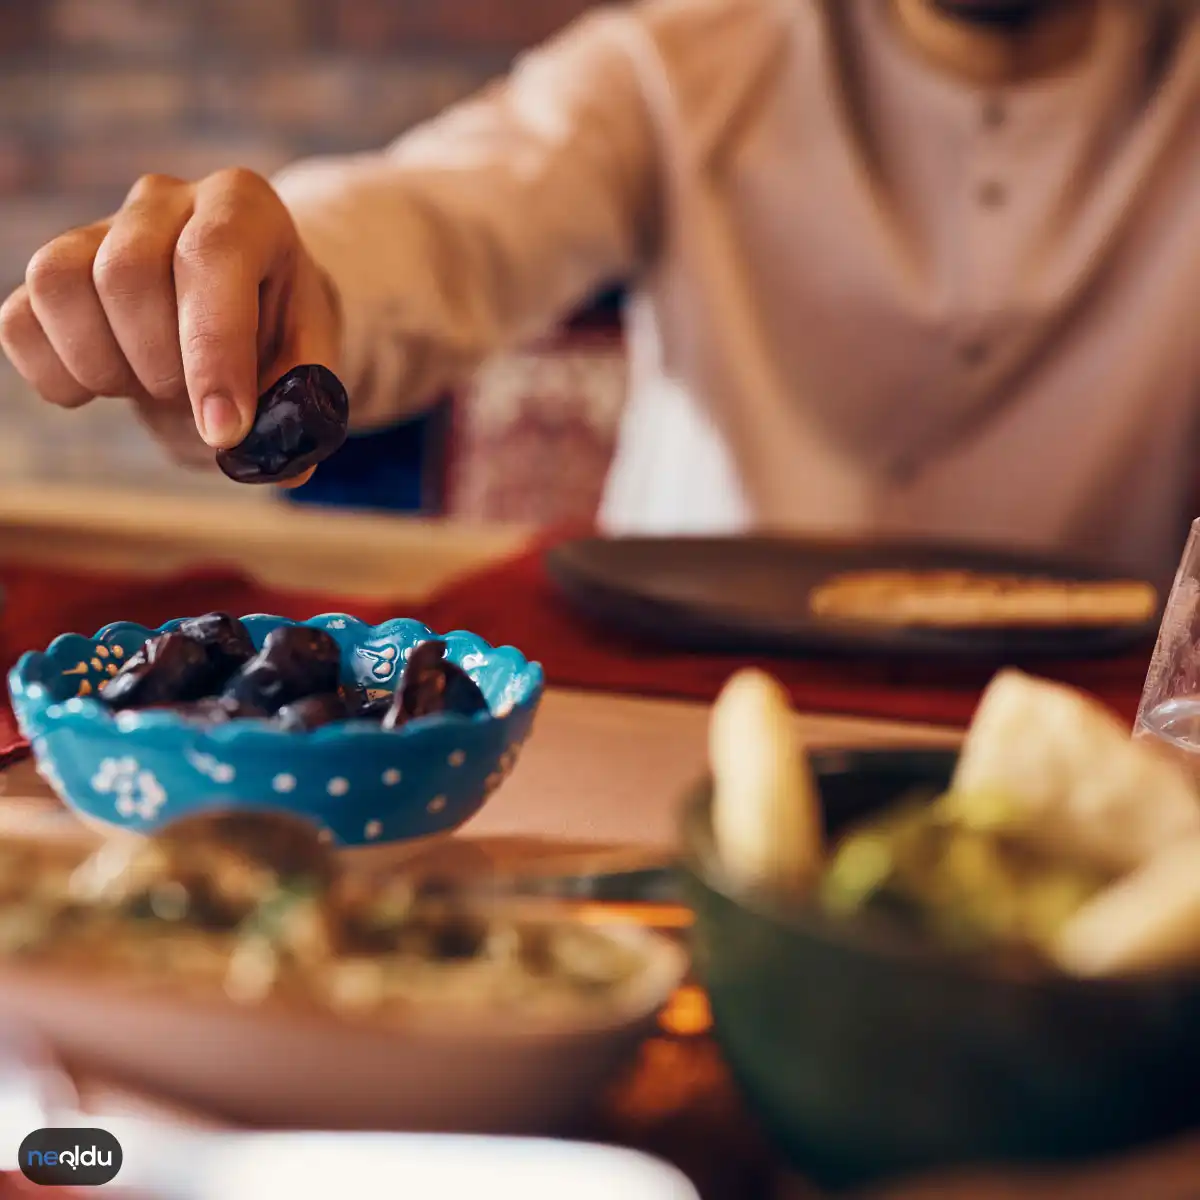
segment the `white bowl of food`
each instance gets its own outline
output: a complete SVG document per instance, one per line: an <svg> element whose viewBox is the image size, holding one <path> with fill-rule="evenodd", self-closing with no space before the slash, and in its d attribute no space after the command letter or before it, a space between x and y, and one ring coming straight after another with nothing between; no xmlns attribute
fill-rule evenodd
<svg viewBox="0 0 1200 1200"><path fill-rule="evenodd" d="M686 955L675 942L640 928L595 928L567 918L557 906L470 902L459 892L422 889L393 874L346 873L310 830L292 836L278 816L205 817L208 832L171 831L147 841L37 843L10 838L0 845L0 1018L29 1025L48 1041L69 1068L141 1088L228 1121L262 1127L530 1134L558 1131L581 1113L654 1025L657 1013L686 974ZM285 830L262 840L263 825Z"/></svg>

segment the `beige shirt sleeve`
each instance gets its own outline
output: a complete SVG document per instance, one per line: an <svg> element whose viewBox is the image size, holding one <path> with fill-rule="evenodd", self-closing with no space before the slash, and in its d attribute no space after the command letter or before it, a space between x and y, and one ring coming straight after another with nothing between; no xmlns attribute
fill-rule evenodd
<svg viewBox="0 0 1200 1200"><path fill-rule="evenodd" d="M353 399L353 425L359 429L382 425L412 413L498 348L543 331L596 287L632 272L650 251L656 232L656 146L635 68L640 27L630 14L607 11L588 16L519 62L509 78L397 141L383 153L300 162L274 180L310 251L337 287L344 319L342 372Z"/></svg>

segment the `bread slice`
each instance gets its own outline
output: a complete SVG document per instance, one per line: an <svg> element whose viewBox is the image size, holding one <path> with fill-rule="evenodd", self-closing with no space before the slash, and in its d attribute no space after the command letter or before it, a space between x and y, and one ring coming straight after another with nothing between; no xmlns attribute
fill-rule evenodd
<svg viewBox="0 0 1200 1200"><path fill-rule="evenodd" d="M1190 773L1151 741L1134 741L1125 727L1102 704L1071 688L1008 669L998 674L985 691L963 745L952 784L952 795L969 818L972 798L981 798L980 812L992 813L989 822L1049 851L1120 874L1136 868L1176 841L1200 835L1200 795Z"/></svg>
<svg viewBox="0 0 1200 1200"><path fill-rule="evenodd" d="M1088 977L1136 974L1200 964L1200 837L1193 837L1167 847L1139 868L1092 898L1065 923L1054 944L1053 953L1059 967L1071 974Z"/></svg>
<svg viewBox="0 0 1200 1200"><path fill-rule="evenodd" d="M762 672L748 668L735 674L726 684L710 712L709 753L713 779L712 819L715 848L724 871L737 886L783 893L800 892L815 880L823 860L823 831L816 787L796 740L789 698L777 681Z"/></svg>
<svg viewBox="0 0 1200 1200"><path fill-rule="evenodd" d="M813 615L834 619L904 627L969 628L1106 627L1141 624L1153 618L1158 606L1157 590L1148 583L1130 580L1102 581L1076 581L952 570L913 571L880 569L836 574L811 591L808 604Z"/></svg>

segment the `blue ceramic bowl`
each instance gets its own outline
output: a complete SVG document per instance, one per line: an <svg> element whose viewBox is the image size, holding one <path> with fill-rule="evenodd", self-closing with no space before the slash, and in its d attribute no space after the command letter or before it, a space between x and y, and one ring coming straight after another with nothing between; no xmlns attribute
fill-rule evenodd
<svg viewBox="0 0 1200 1200"><path fill-rule="evenodd" d="M277 808L314 820L335 844L352 847L418 838L449 831L471 818L510 771L529 732L544 688L543 670L512 647L494 647L464 630L439 636L414 619L395 619L373 627L345 614L325 614L303 623L330 632L342 649L342 685L373 697L394 689L410 649L429 638L443 637L449 658L469 673L486 697L490 712L468 717L447 713L419 719L391 733L365 722L338 723L305 733L284 732L254 719L206 728L164 711L110 713L95 697L99 686L156 631L126 621L108 625L91 638L69 633L56 639L45 652L26 653L10 673L9 684L20 729L30 741L41 773L65 802L91 822L149 834L173 820L206 810ZM295 623L276 616L254 615L242 618L256 646L277 626ZM164 624L167 631L185 618Z"/></svg>

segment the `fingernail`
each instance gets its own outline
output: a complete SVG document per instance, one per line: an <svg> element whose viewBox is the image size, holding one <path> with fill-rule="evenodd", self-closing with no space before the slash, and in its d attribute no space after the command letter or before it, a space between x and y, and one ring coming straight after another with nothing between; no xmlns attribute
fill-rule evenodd
<svg viewBox="0 0 1200 1200"><path fill-rule="evenodd" d="M213 394L204 398L200 407L201 425L201 433L207 443L218 448L230 447L241 440L242 428L242 420L238 409L230 398L222 394Z"/></svg>

